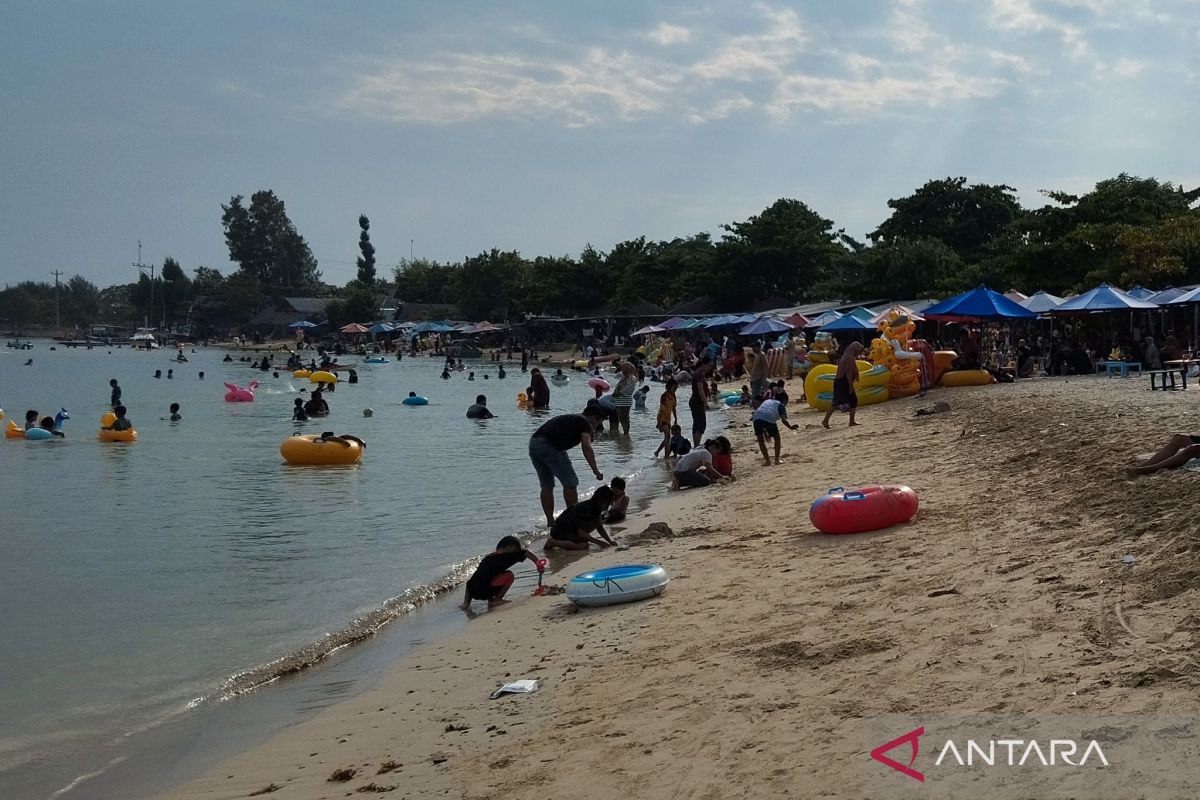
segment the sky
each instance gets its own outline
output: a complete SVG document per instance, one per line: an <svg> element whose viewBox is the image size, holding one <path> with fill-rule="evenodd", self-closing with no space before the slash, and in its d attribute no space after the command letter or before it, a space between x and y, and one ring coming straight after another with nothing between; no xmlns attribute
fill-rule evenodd
<svg viewBox="0 0 1200 800"><path fill-rule="evenodd" d="M410 256L455 261L493 247L536 255L577 255L587 242L603 251L626 239L688 236L754 215L781 197L798 198L860 240L888 216L887 199L910 194L927 180L952 176L1013 186L1027 207L1046 203L1039 189L1083 190L1122 171L1193 187L1200 183L1196 139L1200 126L1200 4L1194 0L856 0L805 2L574 0L355 2L34 2L6 0L0 39L0 283L52 279L52 269L107 284L136 280L139 239L144 264L174 257L189 271L201 265L232 271L220 224L221 206L233 195L273 189L317 257L326 282L343 283L354 276L360 212L369 215L381 273Z"/></svg>

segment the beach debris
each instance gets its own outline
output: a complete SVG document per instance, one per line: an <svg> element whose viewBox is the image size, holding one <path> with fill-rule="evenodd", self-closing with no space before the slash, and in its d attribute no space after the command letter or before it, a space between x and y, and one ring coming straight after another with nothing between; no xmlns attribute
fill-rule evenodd
<svg viewBox="0 0 1200 800"><path fill-rule="evenodd" d="M379 775L393 771L402 767L403 765L393 760L389 760L381 764L376 774Z"/></svg>
<svg viewBox="0 0 1200 800"><path fill-rule="evenodd" d="M1133 566L1136 562L1136 557L1130 554L1122 556L1121 562L1126 566Z"/></svg>
<svg viewBox="0 0 1200 800"><path fill-rule="evenodd" d="M358 771L354 768L342 768L334 770L334 771L327 780L327 782L346 782L352 779Z"/></svg>
<svg viewBox="0 0 1200 800"><path fill-rule="evenodd" d="M254 797L272 793L279 790L284 787L271 783L263 788L252 792L247 796Z"/></svg>
<svg viewBox="0 0 1200 800"><path fill-rule="evenodd" d="M489 696L492 700L506 694L519 694L532 693L538 689L538 679L522 679L502 685Z"/></svg>
<svg viewBox="0 0 1200 800"><path fill-rule="evenodd" d="M447 724L444 730L446 732L459 732L469 730L470 726L465 724L457 724L452 722Z"/></svg>
<svg viewBox="0 0 1200 800"><path fill-rule="evenodd" d="M951 405L947 402L943 401L939 401L929 408L918 409L914 414L914 416L926 416L941 413L945 413L951 411Z"/></svg>
<svg viewBox="0 0 1200 800"><path fill-rule="evenodd" d="M386 793L395 791L397 787L396 785L384 786L379 785L372 782L364 785L354 790L358 793Z"/></svg>
<svg viewBox="0 0 1200 800"><path fill-rule="evenodd" d="M942 596L953 595L960 595L960 591L953 587L935 590L927 594L927 597L933 598Z"/></svg>
<svg viewBox="0 0 1200 800"><path fill-rule="evenodd" d="M449 756L447 753L439 751L431 754L430 759L433 764L437 765L445 762L449 760Z"/></svg>

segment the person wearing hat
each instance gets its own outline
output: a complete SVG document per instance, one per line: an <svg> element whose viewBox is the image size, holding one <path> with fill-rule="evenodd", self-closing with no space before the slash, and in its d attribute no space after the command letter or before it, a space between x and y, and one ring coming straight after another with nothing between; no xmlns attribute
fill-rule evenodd
<svg viewBox="0 0 1200 800"><path fill-rule="evenodd" d="M579 446L596 479L603 482L604 477L597 467L591 439L601 422L603 413L598 406L590 404L581 414L567 414L553 417L536 430L529 441L529 454L540 483L540 502L549 528L554 525L554 499L553 492L556 480L561 483L565 506L569 508L578 502L578 479L568 453L573 447Z"/></svg>

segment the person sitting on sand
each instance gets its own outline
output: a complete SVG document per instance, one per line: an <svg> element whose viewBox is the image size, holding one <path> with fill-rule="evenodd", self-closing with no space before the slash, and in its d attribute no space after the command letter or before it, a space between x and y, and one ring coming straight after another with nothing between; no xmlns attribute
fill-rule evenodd
<svg viewBox="0 0 1200 800"><path fill-rule="evenodd" d="M626 491L626 482L624 478L618 476L611 479L609 486L613 492L613 498L609 507L603 516L604 521L610 524L624 520L628 514L629 497Z"/></svg>
<svg viewBox="0 0 1200 800"><path fill-rule="evenodd" d="M607 547L616 544L603 527L604 516L614 497L614 491L608 486L600 486L591 497L565 509L555 520L543 549L549 551L554 549L573 550L588 550L591 544ZM594 530L601 538L591 535Z"/></svg>
<svg viewBox="0 0 1200 800"><path fill-rule="evenodd" d="M773 464L767 452L766 438L770 437L774 442L774 464L780 464L781 436L778 427L780 422L791 430L797 430L798 426L791 424L787 419L786 406L777 399L772 398L764 400L752 414L751 419L757 442L764 459L764 466Z"/></svg>
<svg viewBox="0 0 1200 800"><path fill-rule="evenodd" d="M115 417L113 423L109 426L101 428L104 430L119 431L129 430L133 427L131 421L126 418L127 411L126 407L122 405L118 405L113 410Z"/></svg>
<svg viewBox="0 0 1200 800"><path fill-rule="evenodd" d="M65 438L65 434L60 430L55 427L56 423L54 417L46 416L41 419L39 427L44 430L49 431L54 437Z"/></svg>
<svg viewBox="0 0 1200 800"><path fill-rule="evenodd" d="M718 435L715 439L719 446L718 452L713 454L713 468L724 477L731 481L735 480L732 453L732 446L730 440L723 435Z"/></svg>
<svg viewBox="0 0 1200 800"><path fill-rule="evenodd" d="M1177 434L1170 437L1165 446L1141 464L1129 468L1125 471L1130 478L1150 474L1158 471L1177 469L1185 465L1190 461L1200 457L1200 435L1189 435Z"/></svg>
<svg viewBox="0 0 1200 800"><path fill-rule="evenodd" d="M301 398L295 398L294 404L292 420L296 422L301 422L306 421L309 419L304 406L304 400Z"/></svg>
<svg viewBox="0 0 1200 800"><path fill-rule="evenodd" d="M533 561L540 573L544 570L544 564L534 553L523 547L519 539L512 535L504 537L498 542L494 551L485 556L466 583L463 603L459 606L464 610L468 610L473 600L487 601L489 609L508 602L504 597L516 578L509 568L525 560Z"/></svg>
<svg viewBox="0 0 1200 800"><path fill-rule="evenodd" d="M679 458L674 467L672 475L672 488L705 487L715 483L723 483L727 480L713 467L713 455L720 451L720 444L713 438L704 442L702 447L693 450Z"/></svg>
<svg viewBox="0 0 1200 800"><path fill-rule="evenodd" d="M753 405L753 397L748 385L743 385L741 388L741 393L738 402L739 405Z"/></svg>
<svg viewBox="0 0 1200 800"><path fill-rule="evenodd" d="M680 425L676 424L670 427L671 434L669 442L669 456L683 456L692 450L691 441L682 435L682 429Z"/></svg>
<svg viewBox="0 0 1200 800"><path fill-rule="evenodd" d="M475 403L468 408L466 412L466 417L470 419L491 419L495 416L486 406L487 400L486 396L481 394L476 397Z"/></svg>
<svg viewBox="0 0 1200 800"><path fill-rule="evenodd" d="M318 389L313 391L309 400L304 406L304 410L307 415L311 417L316 416L326 416L330 414L330 409L327 402L323 399L322 390Z"/></svg>
<svg viewBox="0 0 1200 800"><path fill-rule="evenodd" d="M834 411L849 412L850 417L849 426L856 426L855 416L858 400L854 387L858 379L857 357L864 351L864 346L858 342L852 342L846 349L839 361L833 385L833 398L832 403L823 420L822 425L828 429L831 416Z"/></svg>

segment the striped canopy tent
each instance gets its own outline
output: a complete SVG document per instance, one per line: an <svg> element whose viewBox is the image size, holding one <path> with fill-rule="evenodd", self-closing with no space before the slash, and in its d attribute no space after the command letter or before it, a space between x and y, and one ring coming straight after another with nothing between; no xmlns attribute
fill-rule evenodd
<svg viewBox="0 0 1200 800"><path fill-rule="evenodd" d="M911 321L922 321L925 319L923 315L907 306L900 304L894 304L882 310L871 317L869 321L876 325L886 317L894 312L898 315L907 315Z"/></svg>
<svg viewBox="0 0 1200 800"><path fill-rule="evenodd" d="M844 315L835 310L831 309L809 320L804 327L807 329L818 329L842 317Z"/></svg>
<svg viewBox="0 0 1200 800"><path fill-rule="evenodd" d="M1028 310L1039 314L1043 314L1048 312L1059 305L1063 302L1063 298L1048 293L1040 289L1020 304Z"/></svg>

